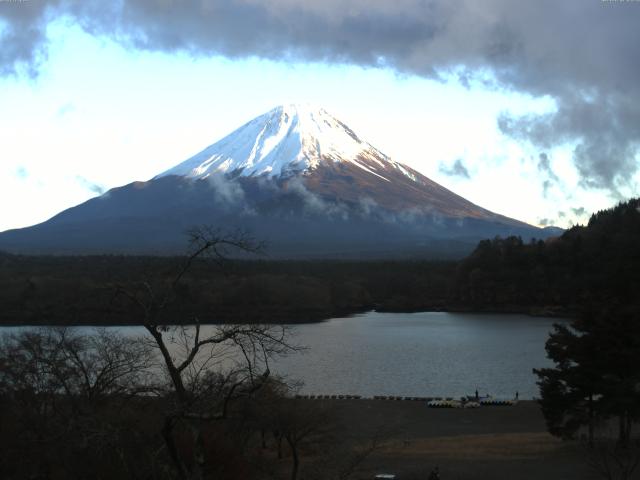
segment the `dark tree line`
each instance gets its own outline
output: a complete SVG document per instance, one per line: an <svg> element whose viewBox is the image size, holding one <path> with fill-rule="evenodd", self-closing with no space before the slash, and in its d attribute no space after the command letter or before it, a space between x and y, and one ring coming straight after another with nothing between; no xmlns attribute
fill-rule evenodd
<svg viewBox="0 0 640 480"><path fill-rule="evenodd" d="M540 248L542 263L559 253L563 255L555 259L565 272L565 292L577 301L577 313L570 325L556 325L546 344L547 355L554 363L554 367L535 370L541 395L540 404L550 433L559 437L572 439L578 437L585 439L588 448L587 462L606 479L632 479L640 462L640 439L636 428L640 418L640 313L638 293L640 282L640 200L632 200L607 211L596 213L586 227L572 229L551 246Z"/></svg>
<svg viewBox="0 0 640 480"><path fill-rule="evenodd" d="M390 311L437 309L445 307L455 264L443 262L400 261L358 262L328 261L269 261L258 257L252 260L227 260L223 270L212 258L197 258L191 267L189 276L181 281L176 290L174 301L160 312L163 321L176 322L196 316L204 323L294 323L315 321L377 308ZM83 257L40 257L0 255L0 324L64 325L73 324L97 325L140 324L139 317L125 298L120 296L114 298L113 287L117 285L130 289L139 287L141 278L155 288L166 286L183 263L181 258L163 257L91 256Z"/></svg>
<svg viewBox="0 0 640 480"><path fill-rule="evenodd" d="M196 316L204 323L293 323L314 321L374 309L385 311L455 310L519 312L569 316L578 314L586 303L622 305L639 309L640 299L635 293L640 289L640 253L639 200L633 200L594 215L587 226L573 227L560 237L543 241L524 242L518 236L481 241L471 256L459 262L413 261L272 261L259 257L252 260L227 260L223 271L214 259L196 258L190 268L190 275L181 281L172 303L162 310L163 320L173 322ZM0 254L0 324L139 324L139 318L122 297L113 298L113 285L134 288L141 278L156 288L170 282L182 259L167 257L95 256L81 257L35 257Z"/></svg>
<svg viewBox="0 0 640 480"><path fill-rule="evenodd" d="M500 238L482 241L471 255L459 264L451 298L453 304L464 305L477 309L503 309L522 310L539 308L542 313L577 315L582 311L585 305L618 305L637 310L640 306L640 299L637 294L640 288L640 222L640 200L636 199L620 204L612 209L594 214L587 225L574 227L558 238L542 241L523 242L519 237Z"/></svg>

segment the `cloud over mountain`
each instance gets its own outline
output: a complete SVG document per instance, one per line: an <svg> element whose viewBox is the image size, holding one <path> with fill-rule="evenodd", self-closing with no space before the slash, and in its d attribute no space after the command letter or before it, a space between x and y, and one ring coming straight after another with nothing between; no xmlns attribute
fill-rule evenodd
<svg viewBox="0 0 640 480"><path fill-rule="evenodd" d="M456 159L454 163L450 166L448 166L443 163L439 164L439 171L444 174L450 176L455 176L467 179L471 178L468 170L464 163L461 159Z"/></svg>
<svg viewBox="0 0 640 480"><path fill-rule="evenodd" d="M91 34L109 37L132 48L169 52L185 51L195 55L223 55L231 58L256 57L280 60L314 61L388 67L397 71L436 79L453 72L467 85L475 78L485 79L496 88L505 88L554 99L558 110L541 116L501 116L499 125L504 133L546 149L566 143L573 145L573 158L583 187L605 189L619 197L631 186L629 178L638 171L638 146L640 142L640 47L640 3L584 0L514 2L510 0L395 0L326 0L322 2L307 0L123 0L115 2L54 0L22 2L0 2L0 73L9 74L20 68L34 75L39 61L46 57L46 28L51 20L65 16Z"/></svg>

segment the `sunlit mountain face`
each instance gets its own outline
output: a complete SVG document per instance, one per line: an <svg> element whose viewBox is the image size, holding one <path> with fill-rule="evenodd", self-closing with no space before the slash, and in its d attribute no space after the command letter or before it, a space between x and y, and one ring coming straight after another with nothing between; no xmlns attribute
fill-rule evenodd
<svg viewBox="0 0 640 480"><path fill-rule="evenodd" d="M111 190L99 197L67 210L39 225L0 234L0 248L12 251L51 253L176 253L185 247L184 231L193 226L205 224L228 230L242 229L267 242L269 254L278 257L335 257L340 258L435 257L464 255L482 238L515 234L527 237L543 238L553 233L489 211L464 199L404 164L391 159L323 109L302 105L288 105L278 107L254 119L192 157L146 182L137 182Z"/></svg>

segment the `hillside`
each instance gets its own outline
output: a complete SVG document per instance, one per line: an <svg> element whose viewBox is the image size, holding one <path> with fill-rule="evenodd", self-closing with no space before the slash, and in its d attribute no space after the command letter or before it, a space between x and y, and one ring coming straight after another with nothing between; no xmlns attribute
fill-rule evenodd
<svg viewBox="0 0 640 480"><path fill-rule="evenodd" d="M481 238L516 235L526 238L549 236L548 231L482 208L402 163L395 161L362 139L352 129L323 110L294 105L276 108L254 119L188 159L146 181L137 181L108 191L102 195L59 213L42 224L0 233L0 248L13 253L70 255L97 254L176 255L184 250L184 231L199 225L216 225L228 230L242 229L269 244L269 255L273 258L296 259L305 258L362 259L461 258L469 253Z"/></svg>
<svg viewBox="0 0 640 480"><path fill-rule="evenodd" d="M640 302L637 293L640 287L640 199L633 199L593 215L586 226L573 227L558 238L527 243L515 237L482 241L471 255L460 263L451 301L474 308L482 308L517 306L533 306L546 308L549 314L556 310L577 311L592 305L630 306L637 309Z"/></svg>

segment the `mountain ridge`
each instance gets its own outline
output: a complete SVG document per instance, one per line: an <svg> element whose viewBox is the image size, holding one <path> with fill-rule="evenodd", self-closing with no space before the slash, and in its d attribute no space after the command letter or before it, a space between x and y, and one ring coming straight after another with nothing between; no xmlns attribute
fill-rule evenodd
<svg viewBox="0 0 640 480"><path fill-rule="evenodd" d="M363 140L349 127L322 108L295 104L277 107L257 117L203 150L154 178L172 175L194 179L206 179L214 175L225 175L229 178L245 177L254 178L286 179L296 176L304 177L307 188L324 197L352 198L347 185L356 179L360 187L369 187L366 198L382 198L378 205L394 211L405 209L420 209L426 203L425 214L433 211L458 218L471 217L492 219L520 225L525 223L491 212L476 205L433 181L407 165L395 161L368 142ZM328 187L337 180L342 181L340 191ZM390 199L385 190L396 190ZM405 190L394 188L394 184L401 185ZM356 192L361 198L363 192Z"/></svg>
<svg viewBox="0 0 640 480"><path fill-rule="evenodd" d="M214 173L224 173L232 175L249 176L266 175L272 177L309 171L327 160L352 162L367 170L365 166L359 164L357 157L363 155L376 157L376 159L399 165L369 143L362 140L346 125L331 115L323 108L298 104L280 105L253 119L195 155L155 177L170 175L186 176L193 179L204 178Z"/></svg>
<svg viewBox="0 0 640 480"><path fill-rule="evenodd" d="M195 155L145 182L135 182L110 190L103 195L66 210L39 225L0 233L0 247L12 251L67 253L79 252L102 253L170 253L178 251L184 243L182 232L195 225L206 223L229 229L245 229L272 245L271 253L280 257L322 256L351 257L431 256L435 250L459 256L469 253L479 239L497 236L520 235L526 238L545 238L549 232L485 209L454 193L408 166L392 160L324 110L290 105L275 108L257 117Z"/></svg>

